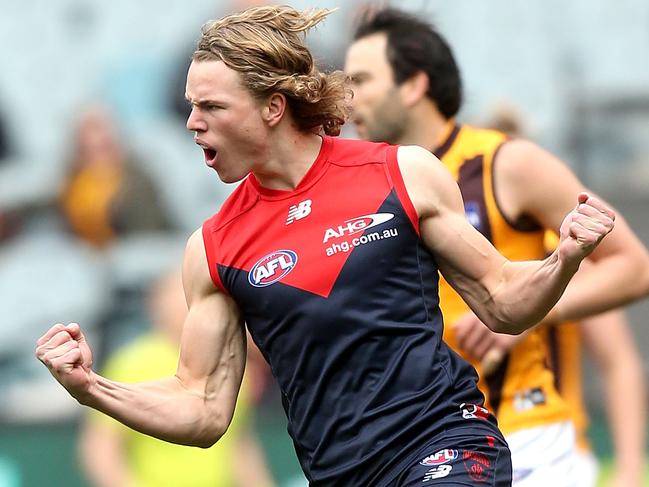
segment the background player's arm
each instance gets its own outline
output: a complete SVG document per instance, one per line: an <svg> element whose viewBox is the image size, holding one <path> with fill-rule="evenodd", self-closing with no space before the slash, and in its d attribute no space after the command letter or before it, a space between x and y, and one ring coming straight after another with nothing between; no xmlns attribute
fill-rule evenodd
<svg viewBox="0 0 649 487"><path fill-rule="evenodd" d="M545 228L557 232L565 216L574 206L574 195L584 191L584 187L566 165L553 155L531 142L523 140L512 140L503 145L496 156L494 171L495 186L500 207L506 212L508 219L514 220L524 215L531 217ZM617 214L614 229L591 254L587 259L593 264L580 270L570 283L551 317L556 319L575 320L617 307L649 294L649 253L632 231L623 217Z"/></svg>
<svg viewBox="0 0 649 487"><path fill-rule="evenodd" d="M600 370L603 381L608 419L614 446L616 464L613 486L640 486L642 482L647 409L645 381L643 375L642 363L624 314L621 309L589 318L580 322L580 331L587 348Z"/></svg>
<svg viewBox="0 0 649 487"><path fill-rule="evenodd" d="M95 418L86 418L81 428L78 455L87 478L94 487L135 487L136 483L132 475L125 450L123 428L116 424L110 424L106 421L100 421Z"/></svg>
<svg viewBox="0 0 649 487"><path fill-rule="evenodd" d="M439 161L427 151L418 147L400 147L398 153L399 166L409 195L419 217L421 237L435 255L440 271L484 323L496 332L519 333L541 320L558 299L583 258L589 254L613 225L613 214L596 199L580 194L580 205L566 217L562 230L562 239L556 251L543 261L509 262L475 229L466 220L459 188Z"/></svg>
<svg viewBox="0 0 649 487"><path fill-rule="evenodd" d="M210 446L222 436L231 421L244 370L246 354L245 333L241 317L234 301L217 290L211 280L206 264L201 232L197 230L188 242L183 269L183 281L189 308L183 331L179 363L175 376L159 380L134 384L127 384L109 380L91 370L92 360L90 350L78 325L55 325L39 340L36 355L46 365L57 380L80 402L103 412L136 430L170 442L205 447Z"/></svg>
<svg viewBox="0 0 649 487"><path fill-rule="evenodd" d="M235 475L238 481L236 484L242 487L248 486L263 487L273 487L276 485L271 472L266 462L264 450L261 444L250 430L243 432L237 440L236 445L236 454L234 455L235 471Z"/></svg>
<svg viewBox="0 0 649 487"><path fill-rule="evenodd" d="M468 311L451 324L455 335L457 347L475 360L480 361L480 375L488 376L495 372L502 360L509 351L528 336L528 331L515 335L492 332L472 311Z"/></svg>
<svg viewBox="0 0 649 487"><path fill-rule="evenodd" d="M496 156L493 172L495 189L499 207L509 221L516 221L523 216L531 217L545 228L557 232L565 215L574 207L574 195L585 189L565 164L548 152L528 141L517 139L508 142L501 147ZM555 324L562 318L579 319L641 297L649 292L649 255L622 217L618 214L614 230L587 258L589 266L582 265L557 304L542 321ZM475 358L484 362L482 372L486 374L516 342L507 337L492 333L469 313L455 323L458 346Z"/></svg>

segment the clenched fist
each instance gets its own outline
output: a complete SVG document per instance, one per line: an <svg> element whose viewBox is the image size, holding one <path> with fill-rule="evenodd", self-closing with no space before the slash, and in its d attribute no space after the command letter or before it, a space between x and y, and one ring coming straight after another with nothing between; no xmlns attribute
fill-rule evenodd
<svg viewBox="0 0 649 487"><path fill-rule="evenodd" d="M558 247L559 256L567 262L573 262L577 264L591 253L605 236L613 229L615 217L613 210L598 199L585 193L580 193L578 197L578 205L565 218L560 229L560 241Z"/></svg>
<svg viewBox="0 0 649 487"><path fill-rule="evenodd" d="M78 324L74 323L64 325L59 323L53 326L38 340L35 355L46 366L57 381L76 399L80 401L92 384L91 368L92 364L92 353Z"/></svg>

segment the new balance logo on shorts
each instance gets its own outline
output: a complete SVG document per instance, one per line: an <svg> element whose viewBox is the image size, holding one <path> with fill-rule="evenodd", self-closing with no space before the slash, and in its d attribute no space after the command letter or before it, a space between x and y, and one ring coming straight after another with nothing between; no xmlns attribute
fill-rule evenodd
<svg viewBox="0 0 649 487"><path fill-rule="evenodd" d="M434 480L446 477L450 474L453 468L451 465L440 465L440 466L432 468L426 472L423 478L422 482L425 483Z"/></svg>
<svg viewBox="0 0 649 487"><path fill-rule="evenodd" d="M295 205L290 206L286 222L286 226L290 224L297 220L303 219L311 213L311 207L312 201L311 199L307 199Z"/></svg>

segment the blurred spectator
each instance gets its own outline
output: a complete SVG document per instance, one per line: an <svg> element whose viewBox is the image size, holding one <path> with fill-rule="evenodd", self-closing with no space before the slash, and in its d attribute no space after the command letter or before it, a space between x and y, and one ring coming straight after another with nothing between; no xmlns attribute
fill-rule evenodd
<svg viewBox="0 0 649 487"><path fill-rule="evenodd" d="M93 487L185 487L266 487L274 485L259 445L251 432L251 417L248 382L251 370L249 369L242 388L233 420L225 436L209 450L171 444L139 433L96 411L90 412L82 428L79 445L79 449L82 465ZM151 320L154 327L150 332L121 348L108 359L104 369L105 377L124 382L150 380L173 374L178 361L178 349L187 308L182 289L181 278L177 273L163 277L153 288L149 300Z"/></svg>
<svg viewBox="0 0 649 487"><path fill-rule="evenodd" d="M119 236L139 232L168 230L170 226L167 214L161 203L157 190L152 181L138 166L119 139L116 127L107 110L100 106L91 106L81 114L73 142L72 154L68 173L60 199L63 214L73 232L80 238L98 247L104 246Z"/></svg>
<svg viewBox="0 0 649 487"><path fill-rule="evenodd" d="M0 207L0 242L15 234L19 225L19 218L16 212ZM0 166L1 166L7 163L11 154L11 148L4 111L0 110Z"/></svg>
<svg viewBox="0 0 649 487"><path fill-rule="evenodd" d="M525 123L522 116L518 110L507 102L499 102L493 106L489 114L483 123L476 124L502 132L512 137L517 137L528 136L529 130Z"/></svg>
<svg viewBox="0 0 649 487"><path fill-rule="evenodd" d="M6 162L8 158L11 154L11 146L9 138L7 131L6 121L4 116L4 112L0 112L0 165Z"/></svg>
<svg viewBox="0 0 649 487"><path fill-rule="evenodd" d="M22 217L19 211L10 209L0 208L0 243L14 236L19 232L22 222Z"/></svg>

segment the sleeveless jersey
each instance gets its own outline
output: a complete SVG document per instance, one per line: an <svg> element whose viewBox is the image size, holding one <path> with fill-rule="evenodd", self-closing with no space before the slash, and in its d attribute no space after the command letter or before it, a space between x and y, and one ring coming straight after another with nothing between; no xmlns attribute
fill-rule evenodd
<svg viewBox="0 0 649 487"><path fill-rule="evenodd" d="M545 255L542 229L533 221L509 222L500 210L494 193L493 162L498 150L507 139L503 133L449 123L445 140L435 152L457 180L464 200L465 214L470 223L477 229L509 260L542 259ZM569 419L568 408L555 389L553 375L547 364L548 357L545 339L539 331L533 329L528 336L511 349L496 371L489 376L480 378L479 386L486 397L488 407L495 412L501 430L506 434L526 428L534 427ZM453 348L458 349L453 329L453 323L470 309L443 278L440 282L440 300L445 322L444 340ZM474 365L480 375L480 364L468 356L462 355Z"/></svg>
<svg viewBox="0 0 649 487"><path fill-rule="evenodd" d="M279 385L291 435L300 463L311 485L382 486L407 452L418 450L434 436L452 428L470 428L459 407L461 403L482 404L483 398L477 388L475 372L442 342L443 325L438 305L437 266L419 236L418 218L405 189L397 163L395 146L325 137L318 158L293 192L263 188L252 174L241 183L216 214L202 226L210 273L215 284L238 303L253 339L266 358Z"/></svg>

